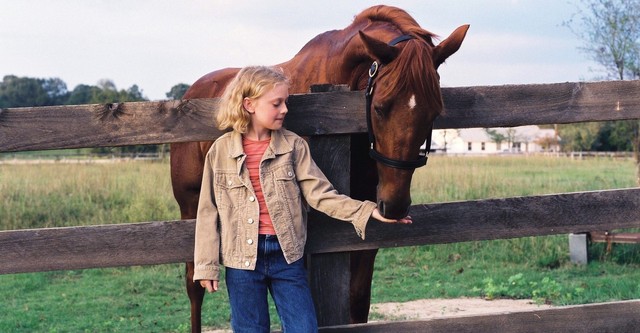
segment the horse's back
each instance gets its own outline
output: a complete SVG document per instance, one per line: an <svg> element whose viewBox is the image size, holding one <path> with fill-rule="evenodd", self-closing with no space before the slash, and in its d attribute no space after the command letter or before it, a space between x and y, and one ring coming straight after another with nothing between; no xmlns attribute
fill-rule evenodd
<svg viewBox="0 0 640 333"><path fill-rule="evenodd" d="M191 85L191 86L184 95L183 99L207 98L212 98L221 96L226 86L235 76L239 70L239 68L227 68L215 71L214 71L204 75Z"/></svg>
<svg viewBox="0 0 640 333"><path fill-rule="evenodd" d="M182 219L192 219L196 217L198 200L200 190L204 164L204 157L214 141L207 141L205 142L188 142L171 144L170 159L172 187L175 198L180 207ZM226 68L206 74L197 80L187 91L182 99L213 98L221 96L226 86L235 76L239 69L235 68Z"/></svg>

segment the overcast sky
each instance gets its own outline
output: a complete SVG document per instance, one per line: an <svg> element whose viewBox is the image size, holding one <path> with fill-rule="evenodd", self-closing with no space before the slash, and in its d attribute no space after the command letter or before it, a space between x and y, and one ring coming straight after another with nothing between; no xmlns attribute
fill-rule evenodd
<svg viewBox="0 0 640 333"><path fill-rule="evenodd" d="M45 78L58 77L67 83L69 91L79 84L95 85L100 79L111 79L120 90L137 84L147 98L154 100L166 99L165 93L174 85L180 83L190 84L208 72L225 67L280 63L292 58L306 42L324 31L346 28L358 12L379 2L359 0L274 0L264 1L216 0L0 0L0 74ZM564 0L407 0L384 2L407 10L422 27L444 38L463 23L472 25L461 48L439 69L443 87L537 83L549 83L590 80L595 76L589 69L598 68L577 48L582 44L563 24L576 10L572 3Z"/></svg>

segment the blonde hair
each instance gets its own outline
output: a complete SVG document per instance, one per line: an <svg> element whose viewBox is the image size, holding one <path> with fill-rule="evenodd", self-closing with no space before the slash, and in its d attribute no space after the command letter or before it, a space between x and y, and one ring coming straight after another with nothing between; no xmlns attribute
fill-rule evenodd
<svg viewBox="0 0 640 333"><path fill-rule="evenodd" d="M243 106L244 98L256 99L260 97L278 84L284 84L289 85L289 80L285 75L281 68L262 66L249 66L241 69L225 89L221 99L216 117L219 130L225 130L231 128L240 133L246 133L250 120L250 116Z"/></svg>

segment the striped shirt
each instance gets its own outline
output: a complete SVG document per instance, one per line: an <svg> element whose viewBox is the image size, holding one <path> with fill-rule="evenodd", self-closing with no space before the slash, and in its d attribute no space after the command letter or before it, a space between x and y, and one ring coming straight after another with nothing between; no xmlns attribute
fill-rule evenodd
<svg viewBox="0 0 640 333"><path fill-rule="evenodd" d="M259 215L259 234L272 235L276 235L265 201L260 182L260 173L259 171L260 163L265 151L270 143L270 138L260 141L249 140L243 135L242 140L243 149L246 155L245 163L248 170L250 178L256 197L258 200L260 214Z"/></svg>

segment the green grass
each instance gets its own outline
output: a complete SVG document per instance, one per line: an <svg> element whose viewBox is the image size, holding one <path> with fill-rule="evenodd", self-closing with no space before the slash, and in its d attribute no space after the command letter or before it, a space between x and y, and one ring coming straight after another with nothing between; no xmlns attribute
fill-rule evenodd
<svg viewBox="0 0 640 333"><path fill-rule="evenodd" d="M607 255L603 243L590 246L590 258L598 260L586 266L572 265L569 260L568 240L566 234L541 237L528 237L517 239L473 242L387 249L381 249L377 257L372 291L374 302L406 301L424 298L451 298L464 296L494 298L532 298L539 302L552 303L557 305L578 304L615 300L640 298L640 245L615 245L612 253ZM413 202L422 203L549 194L555 193L635 187L634 166L631 161L606 159L576 160L548 157L437 157L430 158L429 167L420 169L416 172L412 188Z"/></svg>
<svg viewBox="0 0 640 333"><path fill-rule="evenodd" d="M126 332L140 330L147 331L160 331L169 325L175 325L174 319L176 315L184 317L188 314L188 308L179 296L182 291L179 282L181 273L177 264L169 267L136 267L116 269L86 270L13 275L3 277L0 289L5 299L10 301L0 304L0 311L4 314L0 324L0 330L4 332L22 331L27 332Z"/></svg>
<svg viewBox="0 0 640 333"><path fill-rule="evenodd" d="M592 262L587 266L577 266L569 263L567 235L384 249L379 251L373 283L372 302L401 301L439 297L533 298L540 302L558 304L575 304L640 298L640 248L636 245L615 245L612 253L607 255L602 243L591 247ZM184 264L21 274L0 275L0 332L187 332L189 328L189 305L184 286ZM14 165L0 164L0 230L119 223L178 219L179 213L171 192L168 163L127 162L125 163L80 165L72 164ZM428 167L416 171L412 191L414 203L440 202L630 187L635 186L633 162L606 159L580 160L544 157L451 157L431 156ZM228 327L229 313L226 291L222 285L222 292L204 297L203 325L211 327Z"/></svg>

